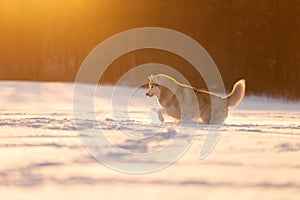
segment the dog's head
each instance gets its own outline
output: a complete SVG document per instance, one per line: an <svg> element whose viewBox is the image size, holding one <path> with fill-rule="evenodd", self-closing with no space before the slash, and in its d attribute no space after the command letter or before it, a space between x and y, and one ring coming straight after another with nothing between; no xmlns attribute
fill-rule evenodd
<svg viewBox="0 0 300 200"><path fill-rule="evenodd" d="M145 94L150 97L155 96L159 99L162 91L166 91L168 90L172 92L177 91L175 90L179 87L180 83L179 83L173 78L167 75L163 74L159 74L155 75L150 75L150 77L148 77L150 81L149 82L149 86L150 90Z"/></svg>
<svg viewBox="0 0 300 200"><path fill-rule="evenodd" d="M147 78L149 78L149 86L150 90L145 94L150 97L157 96L158 98L160 97L160 93L159 82L157 75L149 75L151 76Z"/></svg>

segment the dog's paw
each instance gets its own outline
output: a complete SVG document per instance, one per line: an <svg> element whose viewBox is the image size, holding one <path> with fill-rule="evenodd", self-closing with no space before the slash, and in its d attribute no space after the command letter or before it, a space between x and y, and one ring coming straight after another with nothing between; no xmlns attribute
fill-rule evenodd
<svg viewBox="0 0 300 200"><path fill-rule="evenodd" d="M194 126L197 125L195 126L199 125L199 121L193 120L181 120L180 123L180 125L189 126Z"/></svg>

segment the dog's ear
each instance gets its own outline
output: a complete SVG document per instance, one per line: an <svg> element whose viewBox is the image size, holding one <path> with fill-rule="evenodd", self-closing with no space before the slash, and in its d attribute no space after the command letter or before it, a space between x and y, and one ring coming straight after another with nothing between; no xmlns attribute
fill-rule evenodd
<svg viewBox="0 0 300 200"><path fill-rule="evenodd" d="M151 75L148 77L150 81L153 81L154 75Z"/></svg>

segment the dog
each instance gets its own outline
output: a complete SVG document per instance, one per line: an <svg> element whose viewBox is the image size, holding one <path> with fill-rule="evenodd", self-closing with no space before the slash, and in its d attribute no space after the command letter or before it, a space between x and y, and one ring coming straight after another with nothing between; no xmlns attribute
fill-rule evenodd
<svg viewBox="0 0 300 200"><path fill-rule="evenodd" d="M222 97L216 94L209 92L197 89L194 87L180 83L173 78L167 75L163 74L159 74L155 75L151 75L149 78L149 86L150 90L145 94L149 97L156 96L160 105L163 107L165 113L170 116L178 120L183 121L196 121L208 124L223 124L228 115L228 108L234 108L240 103L244 96L246 87L245 80L243 79L237 81L234 85L231 93L225 97ZM161 110L158 113L160 121L163 122L164 120Z"/></svg>

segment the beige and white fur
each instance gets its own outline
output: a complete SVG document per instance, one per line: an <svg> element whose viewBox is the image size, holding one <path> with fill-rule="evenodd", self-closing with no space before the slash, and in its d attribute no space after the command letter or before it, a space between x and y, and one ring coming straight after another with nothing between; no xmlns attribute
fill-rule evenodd
<svg viewBox="0 0 300 200"><path fill-rule="evenodd" d="M176 119L184 121L194 120L203 122L204 123L223 124L227 116L228 112L228 108L232 108L238 105L244 96L245 90L245 81L244 79L237 81L234 85L231 93L227 97L222 97L210 92L199 90L191 86L180 83L173 78L167 75L163 74L158 74L156 75L152 75L149 77L150 81L149 84L150 90L145 94L150 97L156 96L160 105L163 107L166 114ZM158 112L160 121L164 121L161 111Z"/></svg>

